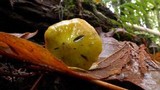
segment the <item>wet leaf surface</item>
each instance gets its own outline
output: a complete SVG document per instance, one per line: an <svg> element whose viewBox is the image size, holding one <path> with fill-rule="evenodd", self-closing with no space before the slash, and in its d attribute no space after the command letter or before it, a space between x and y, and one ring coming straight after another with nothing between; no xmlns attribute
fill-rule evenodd
<svg viewBox="0 0 160 90"><path fill-rule="evenodd" d="M103 49L99 57L100 57L100 61L101 60L111 55L121 48L123 45L124 44L117 41L117 40L111 37L102 37L103 45Z"/></svg>
<svg viewBox="0 0 160 90"><path fill-rule="evenodd" d="M145 46L138 46L134 43L130 42L124 42L120 44L124 46L120 48L115 52L111 55L105 59L97 62L94 65L94 69L87 72L89 73L100 79L107 80L113 80L117 79L121 81L128 81L133 83L145 89L146 90L157 90L160 88L159 85L160 78L158 77L157 77L160 73L159 65L153 61L149 54L145 51Z"/></svg>

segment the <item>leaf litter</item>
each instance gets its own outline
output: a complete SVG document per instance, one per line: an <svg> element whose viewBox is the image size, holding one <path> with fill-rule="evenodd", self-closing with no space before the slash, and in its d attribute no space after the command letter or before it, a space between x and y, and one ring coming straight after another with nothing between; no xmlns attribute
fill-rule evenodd
<svg viewBox="0 0 160 90"><path fill-rule="evenodd" d="M160 88L159 83L160 85L160 77L159 79L160 73L160 68L158 63L154 62L150 56L145 50L146 47L142 45L138 47L135 43L126 41L122 42L117 41L113 38L103 38L104 43L103 48L103 50L99 60L93 64L93 67L89 70L85 72L78 72L73 71L67 67L64 63L58 60L45 49L39 45L32 43L27 40L16 38L14 36L6 34L1 32L0 35L0 54L2 55L20 59L21 60L30 62L34 64L37 64L41 66L47 67L51 69L66 73L74 76L74 75L79 77L81 76L86 79L95 81L96 79L101 80L112 80L117 79L121 81L128 81L133 83L141 87L146 90L157 90ZM96 81L94 82L98 82L100 81ZM48 60L50 61L45 61Z"/></svg>
<svg viewBox="0 0 160 90"><path fill-rule="evenodd" d="M126 89L112 84L106 83L108 82L104 82L100 80L99 80L95 77L90 74L86 73L76 72L72 70L64 63L53 55L46 49L39 45L35 43L31 42L28 40L20 38L17 37L4 32L0 32L0 54L5 56L15 58L24 62L30 62L32 64L38 65L42 67L48 68L48 69L56 71L70 75L74 77L80 78L84 80L86 80L93 83L97 84L109 89L115 89L124 90ZM9 52L8 50L9 48Z"/></svg>
<svg viewBox="0 0 160 90"><path fill-rule="evenodd" d="M142 88L146 90L159 90L160 86L160 78L158 77L160 74L160 67L158 63L154 62L152 58L150 56L145 50L147 48L143 45L139 46L138 47L135 43L127 41L121 42L119 42L114 39L110 37L109 38L107 36L106 40L108 38L108 40L111 39L110 42L112 42L112 45L108 46L107 44L104 48L109 51L107 51L106 55L107 54L106 58L104 60L104 58L93 64L93 65L90 71L88 71L88 73L98 78L98 79L107 80L113 80L117 79L121 81L128 81L133 83ZM111 50L111 48L114 48L118 50ZM108 52L110 52L113 54L108 55ZM102 54L105 55L105 52Z"/></svg>

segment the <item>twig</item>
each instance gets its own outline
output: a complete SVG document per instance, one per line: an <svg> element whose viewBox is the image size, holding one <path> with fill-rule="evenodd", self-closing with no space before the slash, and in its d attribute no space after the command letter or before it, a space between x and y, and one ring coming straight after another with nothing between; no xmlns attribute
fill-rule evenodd
<svg viewBox="0 0 160 90"><path fill-rule="evenodd" d="M36 89L39 82L42 78L43 76L43 74L41 74L34 84L30 90L38 90Z"/></svg>
<svg viewBox="0 0 160 90"><path fill-rule="evenodd" d="M147 28L140 26L136 25L132 24L134 25L128 23L126 24L129 28L130 27L136 30L143 31L150 33L155 35L160 36L160 32Z"/></svg>

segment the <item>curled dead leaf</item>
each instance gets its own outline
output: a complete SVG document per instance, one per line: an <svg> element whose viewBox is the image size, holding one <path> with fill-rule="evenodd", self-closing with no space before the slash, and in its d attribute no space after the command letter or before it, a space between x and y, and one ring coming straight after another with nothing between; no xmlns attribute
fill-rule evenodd
<svg viewBox="0 0 160 90"><path fill-rule="evenodd" d="M10 34L20 38L28 39L34 37L38 32L38 30L34 31L36 32L31 32L19 33L10 33Z"/></svg>
<svg viewBox="0 0 160 90"><path fill-rule="evenodd" d="M1 32L0 35L0 43L1 41L0 45L1 49L0 50L0 54L4 54L10 56L14 58L16 58L26 61L36 64L42 65L42 66L44 65L45 66L54 68L56 71L56 69L60 71L65 71L69 70L66 65L55 57L50 53L49 54L48 50L39 45L24 39L16 37L12 35L10 35L6 33ZM6 51L6 49L10 49L13 53Z"/></svg>

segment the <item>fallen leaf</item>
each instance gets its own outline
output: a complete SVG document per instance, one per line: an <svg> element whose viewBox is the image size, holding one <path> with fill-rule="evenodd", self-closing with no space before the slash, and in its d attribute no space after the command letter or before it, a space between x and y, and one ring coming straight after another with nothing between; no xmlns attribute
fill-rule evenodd
<svg viewBox="0 0 160 90"><path fill-rule="evenodd" d="M35 30L37 31L30 33L32 32L19 33L10 33L10 34L20 38L28 39L33 37L34 36L38 33L38 30Z"/></svg>
<svg viewBox="0 0 160 90"><path fill-rule="evenodd" d="M123 47L118 50L116 51L118 52L116 52L105 59L101 61L98 61L96 64L97 67L94 68L97 68L88 72L93 75L94 75L98 78L101 79L109 77L109 76L121 73L121 68L122 70L123 66L129 62L131 58L128 54L130 51L130 49L128 45L126 44L124 44Z"/></svg>
<svg viewBox="0 0 160 90"><path fill-rule="evenodd" d="M138 46L134 43L130 42L123 42L123 46L111 55L105 59L97 62L93 70L88 71L89 74L91 74L100 79L107 80L113 80L117 79L121 81L128 81L133 83L145 89L146 90L157 90L160 88L159 83L160 85L160 78L157 76L160 75L160 65L159 65L152 60L150 56L145 50L145 46Z"/></svg>
<svg viewBox="0 0 160 90"><path fill-rule="evenodd" d="M24 39L18 38L14 36L10 35L6 33L1 32L0 35L1 39L0 37L0 43L1 41L0 46L1 48L0 53L2 54L6 54L15 58L15 57L25 61L31 62L36 64L49 65L54 67L54 68L59 70L60 71L62 70L67 71L67 66L64 65L61 61L56 58L45 49L39 45L37 44L35 44ZM10 49L13 52L10 52L6 51L6 48ZM5 44L5 48L4 46ZM42 52L44 53L41 53Z"/></svg>
<svg viewBox="0 0 160 90"><path fill-rule="evenodd" d="M97 79L97 78L91 75L86 73L82 73L73 71L66 66L63 62L59 60L51 54L48 50L37 44L29 41L25 39L19 38L15 36L8 34L9 33L0 32L0 54L3 55L8 56L13 58L17 58L17 59L25 61L38 65L46 67L52 69L50 70L55 70L72 76L80 78L86 80L90 81L90 82L98 84L107 88L114 89L125 90L125 89L108 83L98 80ZM11 51L6 51L6 49L8 49Z"/></svg>
<svg viewBox="0 0 160 90"><path fill-rule="evenodd" d="M100 55L99 56L100 60L101 60L111 55L121 48L122 48L123 44L123 43L118 42L117 40L111 37L102 37L102 43L103 41L102 45L103 49Z"/></svg>

